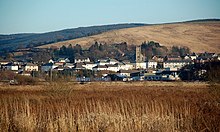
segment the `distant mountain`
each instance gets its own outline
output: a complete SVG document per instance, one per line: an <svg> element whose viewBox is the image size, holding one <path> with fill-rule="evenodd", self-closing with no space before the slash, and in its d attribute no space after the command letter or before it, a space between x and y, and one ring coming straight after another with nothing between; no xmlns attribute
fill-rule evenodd
<svg viewBox="0 0 220 132"><path fill-rule="evenodd" d="M168 47L175 46L188 47L194 52L213 52L220 53L220 19L216 19L206 20L195 20L195 21L164 24L160 24L147 26L130 28L110 31L97 35L86 37L65 41L52 44L48 45L41 46L41 48L48 48L52 46L60 47L64 45L68 46L70 44L74 45L79 44L84 47L88 47L95 43L96 41L105 44L103 43L109 44L125 42L129 44L134 44L139 45L145 41L153 41L158 42L164 46Z"/></svg>
<svg viewBox="0 0 220 132"><path fill-rule="evenodd" d="M132 24L120 24L106 25L100 26L82 27L70 29L67 29L59 31L45 33L37 34L32 33L22 34L2 35L0 35L0 50L13 50L17 48L23 48L30 47L34 47L43 45L57 42L79 38L99 34L107 31L120 29L127 28L138 27L142 26L146 26L146 24L142 24L136 23L135 24L131 23Z"/></svg>

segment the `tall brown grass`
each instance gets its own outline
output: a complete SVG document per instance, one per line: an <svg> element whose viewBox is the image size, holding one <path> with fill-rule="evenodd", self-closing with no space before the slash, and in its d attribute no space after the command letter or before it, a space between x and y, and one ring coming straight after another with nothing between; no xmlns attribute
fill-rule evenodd
<svg viewBox="0 0 220 132"><path fill-rule="evenodd" d="M157 132L188 131L207 131L218 132L220 129L220 106L218 101L210 96L208 88L198 88L180 87L158 86L150 87L143 83L143 85L112 84L108 85L102 84L87 84L83 85L75 84L57 84L37 86L25 86L12 86L17 88L10 90L10 87L0 89L0 131L4 132L9 131L76 131L111 131L124 132L153 131Z"/></svg>

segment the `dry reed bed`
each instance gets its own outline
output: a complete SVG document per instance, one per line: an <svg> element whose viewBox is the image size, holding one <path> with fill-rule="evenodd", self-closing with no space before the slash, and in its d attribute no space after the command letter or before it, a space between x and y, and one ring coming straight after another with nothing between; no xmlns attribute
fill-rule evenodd
<svg viewBox="0 0 220 132"><path fill-rule="evenodd" d="M145 83L134 83L130 84L116 83L93 83L82 85L70 83L62 83L46 85L30 86L22 86L0 87L0 131L83 131L138 131L163 131L167 132L176 131L214 131L218 132L220 129L220 113L219 96L213 96L214 94L210 92L207 86L199 85L193 88L186 87L190 85L179 85L173 84L173 86L149 86L149 83L143 82Z"/></svg>

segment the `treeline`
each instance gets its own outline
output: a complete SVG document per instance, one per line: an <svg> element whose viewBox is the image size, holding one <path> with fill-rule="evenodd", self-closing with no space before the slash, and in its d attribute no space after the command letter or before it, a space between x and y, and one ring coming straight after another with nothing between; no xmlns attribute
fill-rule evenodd
<svg viewBox="0 0 220 132"><path fill-rule="evenodd" d="M25 59L25 60L29 59L34 62L47 62L49 59L54 58L54 59L61 58L68 58L72 61L73 61L75 57L87 57L94 61L105 58L113 58L119 60L124 60L135 61L135 50L136 46L134 45L129 45L125 42L112 44L106 44L95 42L95 43L91 45L88 49L83 49L80 44L73 45L63 46L61 47L62 48L52 47L48 49L36 49L30 50L30 53L27 53L22 56L19 56L20 59ZM164 57L167 55L179 56L183 56L187 54L190 54L190 49L186 47L180 47L174 46L170 48L168 48L164 46L162 46L158 43L153 41L148 41L150 42L143 42L141 45L141 51L145 58L147 59L151 59L151 57L155 55ZM19 58L11 53L7 53L7 54L1 56L3 60L4 59L13 59L14 57Z"/></svg>
<svg viewBox="0 0 220 132"><path fill-rule="evenodd" d="M114 58L118 60L124 60L135 61L135 50L136 46L134 45L129 45L125 42L120 43L116 44L104 44L96 42L95 43L88 48L89 49L84 49L78 44L77 44L73 46L71 44L68 46L63 46L59 49L55 48L52 48L52 53L51 53L53 58L67 57L71 60L72 60L76 57L88 57L93 61L100 59L107 58ZM158 43L157 42L149 41L150 42L145 42L141 44L142 53L145 57L147 59L151 59L151 57L155 55L160 56L172 55L181 56L188 54L190 54L190 52L189 48L185 47L178 47L174 46L170 49L164 46L162 46Z"/></svg>
<svg viewBox="0 0 220 132"><path fill-rule="evenodd" d="M109 45L110 44L104 44L96 42L87 49L82 49L82 47L78 44L77 44L74 46L70 45L66 47L67 46L63 46L59 49L51 49L53 50L53 54L55 58L66 57L67 57L71 60L72 60L76 57L88 57L93 61L95 61L102 58L115 58L119 60L132 60L135 53L135 46L128 46L126 42L121 43L117 44L113 44Z"/></svg>
<svg viewBox="0 0 220 132"><path fill-rule="evenodd" d="M204 63L197 63L189 65L184 66L181 70L180 74L181 80L190 81L197 81L195 80L202 81L208 81L216 83L220 83L220 61L216 61L218 60Z"/></svg>

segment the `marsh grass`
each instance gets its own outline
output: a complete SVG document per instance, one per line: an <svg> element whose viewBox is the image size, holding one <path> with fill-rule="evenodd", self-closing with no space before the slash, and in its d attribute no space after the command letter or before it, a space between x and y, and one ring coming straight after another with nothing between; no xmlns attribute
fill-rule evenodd
<svg viewBox="0 0 220 132"><path fill-rule="evenodd" d="M220 107L219 102L216 102L216 98L211 98L208 88L191 89L182 85L177 88L172 86L156 87L149 87L150 83L127 84L119 83L121 84L113 83L114 84L95 83L82 85L78 84L60 83L55 83L53 84L40 86L34 90L28 85L25 91L24 85L23 90L19 90L19 87L12 90L8 90L5 88L0 90L0 131L4 132L9 131L83 131L97 131L101 132L108 131L126 132L149 131L161 132L184 131L207 131L218 132L220 124Z"/></svg>

